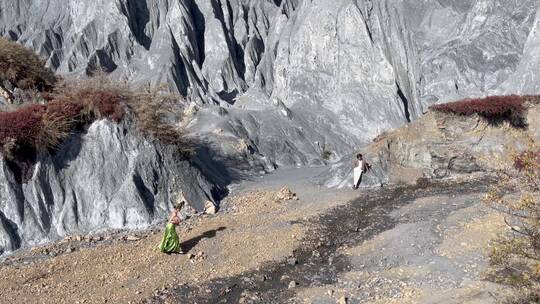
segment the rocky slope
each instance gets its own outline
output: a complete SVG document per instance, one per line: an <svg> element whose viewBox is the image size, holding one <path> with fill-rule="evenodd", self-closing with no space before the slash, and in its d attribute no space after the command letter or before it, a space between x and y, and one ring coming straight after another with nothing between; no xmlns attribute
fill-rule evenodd
<svg viewBox="0 0 540 304"><path fill-rule="evenodd" d="M24 0L20 1L0 0L0 35L20 42L45 57L49 66L62 75L87 75L100 68L112 73L113 77L139 84L149 82L168 86L205 108L193 130L222 144L249 146L252 153L266 168L322 163L321 156L327 150L335 161L368 142L382 131L397 127L420 116L430 104L466 97L498 93L537 93L537 72L538 68L540 5L536 0L515 1L493 0L468 1L464 0L441 1L301 0L150 0L140 1Z"/></svg>
<svg viewBox="0 0 540 304"><path fill-rule="evenodd" d="M85 237L74 237L16 254L0 262L0 277L1 303L32 303L36 297L46 303L210 303L363 303L376 304L431 303L444 304L467 303L497 303L496 298L503 299L505 287L485 281L485 273L490 242L505 228L503 217L479 201L492 180L470 180L456 183L440 182L411 187L388 187L375 191L358 193L349 190L321 189L306 181L321 169L302 168L280 171L247 185L242 185L243 190L227 199L220 214L189 219L177 227L186 255L164 255L155 249L162 236L162 228L132 233ZM298 200L281 200L277 192L285 183L298 194Z"/></svg>
<svg viewBox="0 0 540 304"><path fill-rule="evenodd" d="M457 98L499 93L537 93L540 5L536 0L510 2L501 0L454 1L286 0L150 0L142 1L24 0L18 1L0 0L0 35L19 42L46 58L48 66L64 77L88 76L102 68L116 79L125 80L136 86L143 84L164 85L186 97L183 125L199 140L199 155L193 162L176 162L167 148L139 137L126 125L116 125L102 121L93 124L86 134L75 135L56 155L41 155L28 182L20 183L8 163L0 160L0 251L31 245L69 233L114 228L141 228L161 219L182 189L195 209L201 210L204 202L215 198L225 184L256 172L265 172L280 167L324 164L325 153L334 162L368 143L378 134L420 117L429 105ZM393 179L410 181L422 176L447 176L455 172L472 172L483 168L475 153L499 149L508 135L504 130L485 125L478 118L452 119L430 114L408 126L417 132L398 131L368 148L367 152L378 165L369 185ZM350 169L348 161L334 166L322 179L327 186L344 186Z"/></svg>
<svg viewBox="0 0 540 304"><path fill-rule="evenodd" d="M538 104L539 99L531 97L528 102L527 123L527 128L515 128L506 122L492 123L477 115L469 116L461 116L431 111L419 119L401 128L383 134L376 138L373 143L365 147L362 152L373 166L373 172L366 175L363 182L363 186L372 186L387 183L416 183L419 178L444 178L493 171L509 160L508 155L514 151L518 151L527 147L531 138L540 139L540 108ZM349 155L315 179L328 187L352 187L352 168L354 155Z"/></svg>
<svg viewBox="0 0 540 304"><path fill-rule="evenodd" d="M183 196L191 207L184 210L186 214L204 210L206 201L216 202L223 193L224 176L210 170L210 163L195 159L189 161L180 161L172 148L141 137L127 120L119 125L104 119L91 124L85 133L74 134L56 153L38 155L29 181L20 182L16 167L2 157L0 161L0 253L37 244L69 234L94 232L109 229L140 229L164 220L175 202Z"/></svg>

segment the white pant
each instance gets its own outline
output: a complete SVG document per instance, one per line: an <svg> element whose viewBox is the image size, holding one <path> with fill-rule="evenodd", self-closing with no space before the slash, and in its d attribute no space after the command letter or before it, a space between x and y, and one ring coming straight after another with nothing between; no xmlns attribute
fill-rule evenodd
<svg viewBox="0 0 540 304"><path fill-rule="evenodd" d="M361 167L355 167L353 172L354 177L353 184L355 186L359 186L359 181L360 183L363 174L362 169Z"/></svg>

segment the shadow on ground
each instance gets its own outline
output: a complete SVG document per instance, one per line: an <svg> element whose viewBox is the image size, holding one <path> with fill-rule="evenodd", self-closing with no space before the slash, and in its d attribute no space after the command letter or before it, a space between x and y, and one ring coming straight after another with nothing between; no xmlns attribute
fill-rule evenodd
<svg viewBox="0 0 540 304"><path fill-rule="evenodd" d="M181 247L185 253L187 253L193 249L201 240L206 238L209 239L213 238L216 236L217 232L221 231L226 230L226 227L218 227L220 228L216 229L209 230L196 237L189 239L181 243Z"/></svg>

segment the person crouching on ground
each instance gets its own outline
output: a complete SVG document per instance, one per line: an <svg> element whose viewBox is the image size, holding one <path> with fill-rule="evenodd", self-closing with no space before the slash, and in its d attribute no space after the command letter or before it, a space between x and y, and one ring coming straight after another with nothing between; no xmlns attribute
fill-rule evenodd
<svg viewBox="0 0 540 304"><path fill-rule="evenodd" d="M363 175L371 170L371 166L368 162L363 159L363 155L359 153L358 155L357 153L356 159L354 163L353 178L354 178L353 183L353 188L354 190L358 189L361 183Z"/></svg>
<svg viewBox="0 0 540 304"><path fill-rule="evenodd" d="M174 253L178 253L183 254L180 242L179 237L176 231L176 226L180 224L180 219L178 215L185 203L185 201L181 201L175 205L173 210L170 215L169 220L166 226L165 232L162 240L158 247L161 252L169 254Z"/></svg>

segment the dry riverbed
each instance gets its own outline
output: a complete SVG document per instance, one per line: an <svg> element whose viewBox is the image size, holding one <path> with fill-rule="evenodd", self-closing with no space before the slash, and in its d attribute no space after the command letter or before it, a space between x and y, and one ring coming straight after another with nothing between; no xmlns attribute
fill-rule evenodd
<svg viewBox="0 0 540 304"><path fill-rule="evenodd" d="M14 255L0 264L0 303L300 303L465 303L492 303L504 292L500 287L482 280L490 240L504 228L501 218L478 202L489 183L487 180L438 183L415 187L399 187L358 192L329 190L309 185L306 178L288 174L289 178L272 177L246 184L225 202L219 214L196 217L183 222L178 228L186 255L163 255L155 249L161 238L161 227L137 232L74 237ZM285 197L278 192L284 185L288 185L300 198Z"/></svg>

